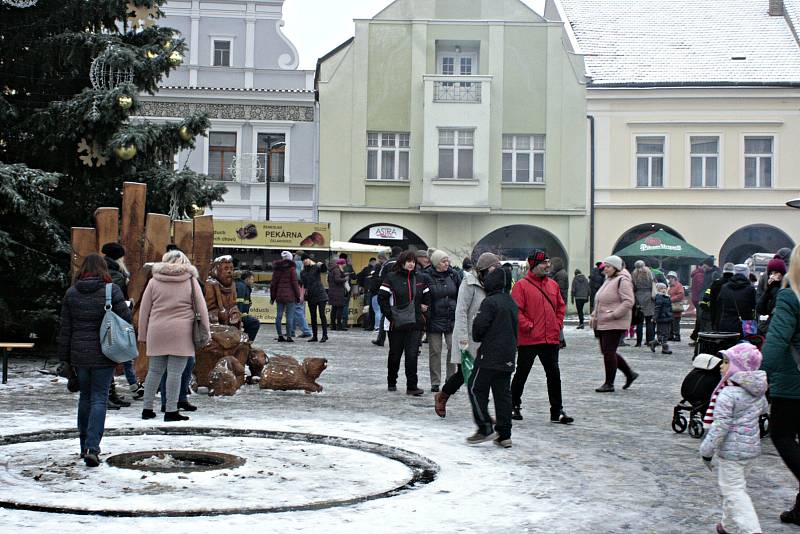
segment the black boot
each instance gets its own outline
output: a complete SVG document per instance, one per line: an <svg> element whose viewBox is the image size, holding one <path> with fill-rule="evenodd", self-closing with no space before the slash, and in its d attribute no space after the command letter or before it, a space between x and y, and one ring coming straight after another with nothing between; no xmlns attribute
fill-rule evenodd
<svg viewBox="0 0 800 534"><path fill-rule="evenodd" d="M663 354L670 355L672 354L672 352L669 348L668 344L667 343L663 343L662 345L662 349L661 353Z"/></svg>
<svg viewBox="0 0 800 534"><path fill-rule="evenodd" d="M182 414L178 410L173 412L166 412L164 416L164 422L172 422L188 420L191 418Z"/></svg>
<svg viewBox="0 0 800 534"><path fill-rule="evenodd" d="M121 407L128 407L132 404L129 402L124 400L124 398L120 397L116 392L115 384L112 382L109 393L109 399L108 397L109 402Z"/></svg>
<svg viewBox="0 0 800 534"><path fill-rule="evenodd" d="M314 335L308 339L307 342L318 342L318 339L316 335Z"/></svg>
<svg viewBox="0 0 800 534"><path fill-rule="evenodd" d="M196 411L197 409L198 408L187 401L179 401L176 406L180 409L178 410L191 411Z"/></svg>
<svg viewBox="0 0 800 534"><path fill-rule="evenodd" d="M521 407L519 406L513 406L512 409L512 419L515 420L523 420L523 417L521 413Z"/></svg>
<svg viewBox="0 0 800 534"><path fill-rule="evenodd" d="M293 342L295 341L291 338L293 337L287 336L285 339L286 342Z"/></svg>
<svg viewBox="0 0 800 534"><path fill-rule="evenodd" d="M156 417L156 413L152 410L148 409L144 409L142 410L142 414L141 416L143 420L150 419L152 419Z"/></svg>

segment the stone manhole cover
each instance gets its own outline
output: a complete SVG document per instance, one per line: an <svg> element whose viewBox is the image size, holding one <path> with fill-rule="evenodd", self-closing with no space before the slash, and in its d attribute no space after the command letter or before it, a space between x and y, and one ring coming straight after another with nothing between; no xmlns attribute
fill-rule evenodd
<svg viewBox="0 0 800 534"><path fill-rule="evenodd" d="M161 472L165 473L176 472L186 473L200 471L209 471L221 469L229 469L241 466L247 461L243 458L229 454L207 451L185 450L153 450L119 454L109 457L106 461L109 465L119 468L153 472Z"/></svg>
<svg viewBox="0 0 800 534"><path fill-rule="evenodd" d="M87 469L77 455L77 433L73 430L49 431L0 437L0 456L5 467L0 472L0 507L58 513L135 517L227 515L316 510L390 497L419 488L434 480L439 468L429 459L396 447L353 439L314 434L226 428L165 427L107 429L102 444L103 450L112 453L98 468ZM232 463L224 465L207 465L219 461Z"/></svg>

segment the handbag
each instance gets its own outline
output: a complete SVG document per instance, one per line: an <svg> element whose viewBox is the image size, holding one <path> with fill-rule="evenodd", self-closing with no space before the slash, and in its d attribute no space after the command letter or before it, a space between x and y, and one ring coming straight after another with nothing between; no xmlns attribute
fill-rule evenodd
<svg viewBox="0 0 800 534"><path fill-rule="evenodd" d="M740 320L743 337L754 335L758 333L758 321L753 319L745 320L741 318L741 315L738 309L738 305L734 299L734 303L737 313L737 315Z"/></svg>
<svg viewBox="0 0 800 534"><path fill-rule="evenodd" d="M132 360L138 356L138 350L135 331L133 326L112 311L112 283L106 283L105 288L105 314L101 323L99 334L101 349L105 356L116 363L123 363Z"/></svg>
<svg viewBox="0 0 800 534"><path fill-rule="evenodd" d="M210 332L204 326L200 315L197 310L196 304L194 283L190 277L189 281L191 289L191 299L194 316L192 328L192 338L196 350L199 350L209 344L210 340Z"/></svg>
<svg viewBox="0 0 800 534"><path fill-rule="evenodd" d="M684 311L683 305L682 302L672 302L671 307L671 311L674 313L683 313Z"/></svg>
<svg viewBox="0 0 800 534"><path fill-rule="evenodd" d="M416 285L414 285L409 296L409 302L402 306L391 305L392 314L391 319L392 326L396 329L406 327L417 323L416 309L414 300L416 295Z"/></svg>

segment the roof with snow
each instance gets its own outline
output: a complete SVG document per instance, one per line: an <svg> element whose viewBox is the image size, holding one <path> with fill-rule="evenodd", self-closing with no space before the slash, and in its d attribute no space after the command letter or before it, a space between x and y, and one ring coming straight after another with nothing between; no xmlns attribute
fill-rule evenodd
<svg viewBox="0 0 800 534"><path fill-rule="evenodd" d="M800 0L785 0L785 16L771 16L768 12L770 0L559 0L583 54L591 87L640 87L738 85L800 85L800 46L794 30L800 28Z"/></svg>

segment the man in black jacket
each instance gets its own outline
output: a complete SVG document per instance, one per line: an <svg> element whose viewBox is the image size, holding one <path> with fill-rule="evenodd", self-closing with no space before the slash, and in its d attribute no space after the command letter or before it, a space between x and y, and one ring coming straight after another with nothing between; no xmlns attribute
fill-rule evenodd
<svg viewBox="0 0 800 534"><path fill-rule="evenodd" d="M473 323L473 339L481 344L467 386L474 419L479 429L466 440L470 445L492 440L500 447L507 448L512 447L511 434L512 420L511 377L515 367L515 358L517 345L518 309L516 303L506 292L506 279L508 272L504 269L496 269L485 276L484 285L487 295L481 304ZM494 398L497 424L493 433L491 417L488 411L488 397L490 389Z"/></svg>
<svg viewBox="0 0 800 534"><path fill-rule="evenodd" d="M397 259L402 252L402 250L398 245L391 248L392 254L390 259L382 264L375 287L380 288L391 270ZM378 326L379 332L376 340L372 340L372 343L378 346L384 346L386 335L386 331L384 327L384 320L380 320ZM379 294L376 290L376 305L377 303L377 295Z"/></svg>
<svg viewBox="0 0 800 534"><path fill-rule="evenodd" d="M594 303L596 294L605 281L605 276L603 273L603 262L597 262L590 272L589 282L590 286L590 296L589 300L590 308L590 314L594 309Z"/></svg>

